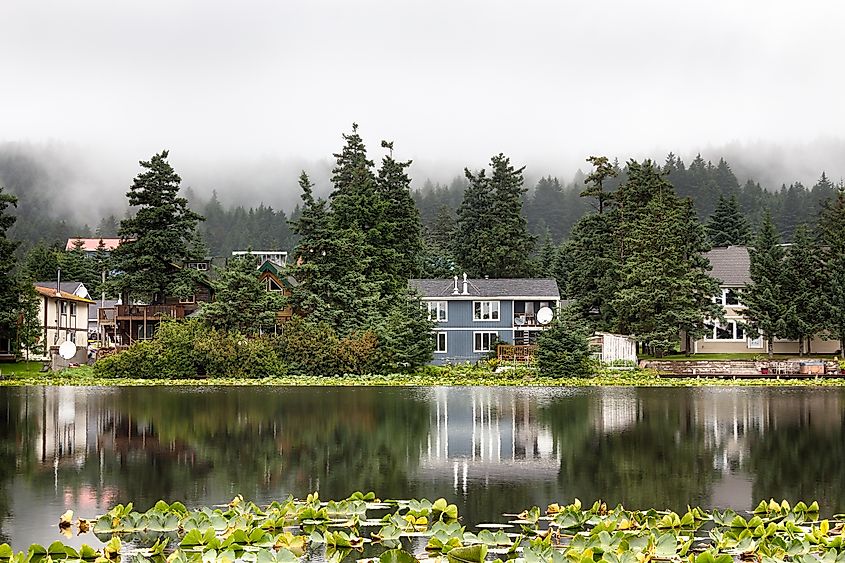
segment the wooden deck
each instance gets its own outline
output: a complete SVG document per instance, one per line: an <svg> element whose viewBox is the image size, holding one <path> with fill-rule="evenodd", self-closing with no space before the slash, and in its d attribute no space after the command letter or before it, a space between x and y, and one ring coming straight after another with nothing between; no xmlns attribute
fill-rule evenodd
<svg viewBox="0 0 845 563"><path fill-rule="evenodd" d="M518 363L530 363L533 359L539 346L535 345L515 345L501 344L497 346L497 357L501 362Z"/></svg>

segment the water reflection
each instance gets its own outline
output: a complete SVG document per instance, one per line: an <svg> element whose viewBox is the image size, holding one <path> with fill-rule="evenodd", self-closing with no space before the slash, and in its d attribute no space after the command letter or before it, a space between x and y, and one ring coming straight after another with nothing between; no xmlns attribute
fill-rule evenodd
<svg viewBox="0 0 845 563"><path fill-rule="evenodd" d="M845 460L845 392L837 390L779 389L578 389L443 388L426 389L330 388L0 388L0 540L20 545L53 540L56 517L67 507L90 516L117 502L135 501L142 509L161 497L201 504L224 502L237 492L260 501L318 490L324 498L344 496L353 490L375 490L384 497L445 496L456 501L468 522L496 519L502 512L578 497L585 501L600 498L633 506L685 507L687 503L745 508L761 498L818 499L827 513L845 511L843 464Z"/></svg>

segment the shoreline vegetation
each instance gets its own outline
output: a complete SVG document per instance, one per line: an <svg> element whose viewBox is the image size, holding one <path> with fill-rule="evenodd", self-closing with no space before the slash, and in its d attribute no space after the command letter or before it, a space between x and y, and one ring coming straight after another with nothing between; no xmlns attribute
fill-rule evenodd
<svg viewBox="0 0 845 563"><path fill-rule="evenodd" d="M730 563L737 561L787 562L841 562L845 551L840 515L821 520L820 503L762 501L752 512L688 507L685 513L659 509L633 510L599 500L587 507L576 498L573 504L550 504L544 511L538 506L503 515L506 522L466 522L460 517L457 506L444 499L379 500L373 492L357 492L345 500L323 502L316 492L299 501L291 497L260 506L238 495L227 504L189 509L184 503L160 501L143 513L131 503L114 505L106 514L77 516L70 509L59 517L59 531L69 539L75 531L98 548L85 543L78 550L57 540L48 546L33 543L27 552L17 552L8 544L0 544L0 561L7 563L134 561L140 563L194 563L245 561L261 563L293 563L316 560L338 563L348 558L375 563L414 563L423 562L474 563L513 561L519 563L633 563L654 560L676 563Z"/></svg>
<svg viewBox="0 0 845 563"><path fill-rule="evenodd" d="M730 378L662 376L653 370L634 369L623 371L603 369L591 377L543 377L536 368L517 368L496 374L488 368L463 365L459 366L426 366L416 371L407 373L365 374L322 376L292 375L248 378L244 377L222 377L218 376L182 378L99 377L90 365L71 368L58 372L39 373L30 369L12 372L0 364L0 386L54 385L59 386L164 386L313 386L336 387L361 386L406 387L464 386L580 387L722 387L755 386L787 387L792 386L845 387L845 377L812 377L800 379L780 378L776 376L760 377L739 376Z"/></svg>

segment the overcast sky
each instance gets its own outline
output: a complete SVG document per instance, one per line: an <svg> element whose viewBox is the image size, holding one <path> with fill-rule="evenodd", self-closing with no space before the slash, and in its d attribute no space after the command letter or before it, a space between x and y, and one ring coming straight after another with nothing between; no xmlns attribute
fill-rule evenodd
<svg viewBox="0 0 845 563"><path fill-rule="evenodd" d="M774 159L792 179L811 181L825 168L835 180L845 176L845 75L843 71L845 3L768 0L710 0L704 3L667 0L614 1L310 0L225 1L6 0L0 6L0 141L75 146L121 182L115 189L122 195L137 170L137 161L165 147L185 180L201 190L233 185L234 179L254 172L251 190L295 184L295 178L275 177L328 158L341 146L340 134L357 121L376 158L380 139L394 139L397 156L416 160L414 175L446 180L467 165L476 169L501 150L529 168L529 173L571 175L590 154L661 158L670 149L686 157L722 152Z"/></svg>

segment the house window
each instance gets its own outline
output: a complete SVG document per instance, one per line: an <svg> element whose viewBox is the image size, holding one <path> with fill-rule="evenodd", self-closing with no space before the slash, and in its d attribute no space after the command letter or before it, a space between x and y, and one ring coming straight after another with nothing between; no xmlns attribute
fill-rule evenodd
<svg viewBox="0 0 845 563"><path fill-rule="evenodd" d="M500 301L475 301L473 304L473 321L496 321L500 320Z"/></svg>
<svg viewBox="0 0 845 563"><path fill-rule="evenodd" d="M434 332L433 337L435 346L434 353L447 353L447 332Z"/></svg>
<svg viewBox="0 0 845 563"><path fill-rule="evenodd" d="M490 352L498 339L498 332L474 332L474 352Z"/></svg>
<svg viewBox="0 0 845 563"><path fill-rule="evenodd" d="M68 302L64 301L59 301L60 318L59 323L59 328L68 326ZM58 334L57 339L58 341Z"/></svg>
<svg viewBox="0 0 845 563"><path fill-rule="evenodd" d="M268 291L273 292L282 292L283 290L272 278L268 278L267 280L268 284Z"/></svg>
<svg viewBox="0 0 845 563"><path fill-rule="evenodd" d="M66 336L66 340L70 341L71 342L76 343L76 335L75 331L67 331Z"/></svg>
<svg viewBox="0 0 845 563"><path fill-rule="evenodd" d="M192 304L196 302L196 300L195 295L189 295L191 296L184 297L180 297L179 299L179 303L182 304Z"/></svg>
<svg viewBox="0 0 845 563"><path fill-rule="evenodd" d="M444 322L448 320L448 303L445 301L427 301L426 305L429 317L432 321L439 322Z"/></svg>
<svg viewBox="0 0 845 563"><path fill-rule="evenodd" d="M715 331L715 340L729 340L736 341L745 339L745 332L743 327L736 321L729 321L723 325L721 324L716 324L714 329Z"/></svg>
<svg viewBox="0 0 845 563"><path fill-rule="evenodd" d="M739 295L738 292L732 289L724 290L724 304L730 306L743 306L739 299Z"/></svg>
<svg viewBox="0 0 845 563"><path fill-rule="evenodd" d="M193 269L199 271L207 271L208 269L208 263L206 262L192 262L188 263L188 269Z"/></svg>

